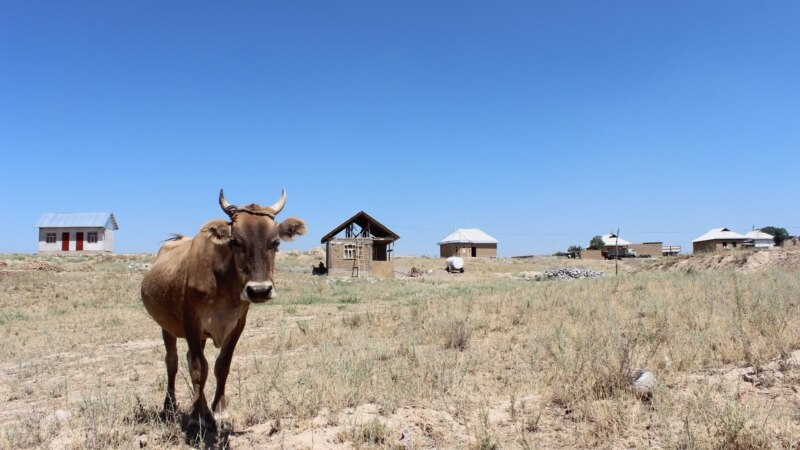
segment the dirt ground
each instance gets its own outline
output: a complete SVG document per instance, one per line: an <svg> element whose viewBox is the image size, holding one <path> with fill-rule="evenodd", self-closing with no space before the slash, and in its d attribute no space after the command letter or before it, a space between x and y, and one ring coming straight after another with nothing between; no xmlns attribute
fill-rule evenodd
<svg viewBox="0 0 800 450"><path fill-rule="evenodd" d="M425 341L417 341L412 358L434 358L430 365L454 363L452 372L435 372L467 379L428 391L414 391L427 362L395 369L401 387L337 396L359 382L349 366L333 378L343 378L342 385L317 387L329 396L307 400L316 390L302 387L313 380L302 373L323 357L329 343L360 331L368 338L343 344L344 351L356 344L378 353L377 361L394 361L395 354L406 355L404 331L420 297L445 289L444 299L503 282L516 292L531 286L535 277L547 268L575 265L613 273L615 264L603 261L577 262L547 257L519 261L504 259L469 261L465 274L447 274L440 259L399 258L396 263L397 278L389 283L408 300L408 309L397 310L390 301L377 301L388 288L375 279L351 286L349 280L328 280L305 273L320 255L283 255L278 274L288 298L277 305L253 312L239 345L228 384L229 410L218 418L228 427L201 440L187 442L180 425L157 420L165 382L163 343L158 329L140 305L137 289L153 255L127 255L87 258L44 258L28 255L0 255L0 325L4 330L0 350L0 397L6 401L0 412L0 444L5 448L275 448L340 449L363 448L637 448L642 446L700 448L713 441L729 448L798 448L800 416L800 350L680 369L665 357L657 388L671 394L645 401L628 393L592 403L589 419L579 417L572 407L554 399L540 363L517 360L513 352L490 356L499 346L518 345L516 335L508 335L491 312L473 331L470 352L426 352ZM620 276L637 291L640 273L740 270L749 273L780 269L796 277L800 253L777 251L623 262ZM701 432L660 409L659 398L672 405L725 398L721 412ZM751 423L745 416L732 438L724 434L728 421L754 410L767 415L762 423ZM183 360L176 393L183 410L192 398ZM578 283L542 282L545 290L568 286L572 293L582 289ZM620 418L601 419L598 411L604 408L623 408ZM338 297L338 301L316 300L327 292ZM412 266L421 270L423 276L407 278ZM375 323L387 331L365 331ZM292 379L292 390L276 379ZM370 339L380 339L382 346L371 348ZM214 382L210 375L206 393L213 392ZM365 369L374 382L381 374ZM206 348L210 363L217 349ZM399 316L385 324L379 316ZM352 321L360 316L366 325Z"/></svg>
<svg viewBox="0 0 800 450"><path fill-rule="evenodd" d="M669 258L663 258L656 260L651 264L647 266L647 270L674 270L688 272L695 271L722 270L734 269L744 272L757 272L774 268L793 269L800 267L800 249L781 249L777 248L768 250L749 250L733 252L722 252L693 255L686 255Z"/></svg>

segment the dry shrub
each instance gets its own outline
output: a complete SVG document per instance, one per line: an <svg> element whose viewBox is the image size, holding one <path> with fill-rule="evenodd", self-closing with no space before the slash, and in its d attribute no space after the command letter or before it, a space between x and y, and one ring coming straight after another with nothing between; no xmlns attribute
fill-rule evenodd
<svg viewBox="0 0 800 450"><path fill-rule="evenodd" d="M699 390L690 398L681 395L680 405L672 405L684 415L680 430L673 438L672 446L679 448L715 448L741 450L750 450L789 447L791 442L783 442L768 430L764 428L764 423L757 420L765 414L771 414L763 408L769 409L769 405L747 406L726 394L720 393L718 387L706 387Z"/></svg>
<svg viewBox="0 0 800 450"><path fill-rule="evenodd" d="M475 450L498 450L500 447L492 433L491 426L489 420L488 412L482 408L479 412L478 423L474 431L475 436L474 437L475 441L472 447Z"/></svg>
<svg viewBox="0 0 800 450"><path fill-rule="evenodd" d="M389 433L387 425L376 417L366 422L356 426L351 429L351 438L355 443L382 445L388 441L389 437Z"/></svg>
<svg viewBox="0 0 800 450"><path fill-rule="evenodd" d="M444 323L440 331L442 338L444 349L454 349L459 351L463 351L467 349L472 332L472 331L466 320L461 318L450 320Z"/></svg>

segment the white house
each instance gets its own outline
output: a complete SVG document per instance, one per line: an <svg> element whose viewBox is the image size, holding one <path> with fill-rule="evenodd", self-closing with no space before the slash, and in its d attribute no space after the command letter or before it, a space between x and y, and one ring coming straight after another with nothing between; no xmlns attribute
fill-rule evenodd
<svg viewBox="0 0 800 450"><path fill-rule="evenodd" d="M751 239L755 248L774 248L774 237L771 235L760 230L753 230L746 233L745 236L746 238Z"/></svg>
<svg viewBox="0 0 800 450"><path fill-rule="evenodd" d="M39 253L54 252L113 252L114 236L114 231L119 229L113 213L107 212L100 212L96 213L44 213L35 226L39 228L39 244L38 249Z"/></svg>

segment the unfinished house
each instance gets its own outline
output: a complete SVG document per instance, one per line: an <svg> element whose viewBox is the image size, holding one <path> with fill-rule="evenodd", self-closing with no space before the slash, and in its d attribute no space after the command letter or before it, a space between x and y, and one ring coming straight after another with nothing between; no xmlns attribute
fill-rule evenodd
<svg viewBox="0 0 800 450"><path fill-rule="evenodd" d="M400 237L363 211L361 211L331 231L321 239L321 243L326 245L326 264L328 274L340 276L390 278L394 277L394 264L392 260L393 244Z"/></svg>

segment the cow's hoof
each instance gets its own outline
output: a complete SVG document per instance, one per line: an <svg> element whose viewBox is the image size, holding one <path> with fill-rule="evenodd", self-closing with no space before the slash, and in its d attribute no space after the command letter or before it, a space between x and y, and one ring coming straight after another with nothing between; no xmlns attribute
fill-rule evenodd
<svg viewBox="0 0 800 450"><path fill-rule="evenodd" d="M220 421L218 426L218 432L222 435L228 435L232 433L233 431L233 424L229 421Z"/></svg>
<svg viewBox="0 0 800 450"><path fill-rule="evenodd" d="M163 422L172 422L176 421L179 417L177 410L169 408L171 409L165 409L159 412L158 415L159 420Z"/></svg>
<svg viewBox="0 0 800 450"><path fill-rule="evenodd" d="M217 429L217 425L211 414L199 417L190 417L186 430L190 435L204 435L210 433L216 433Z"/></svg>

